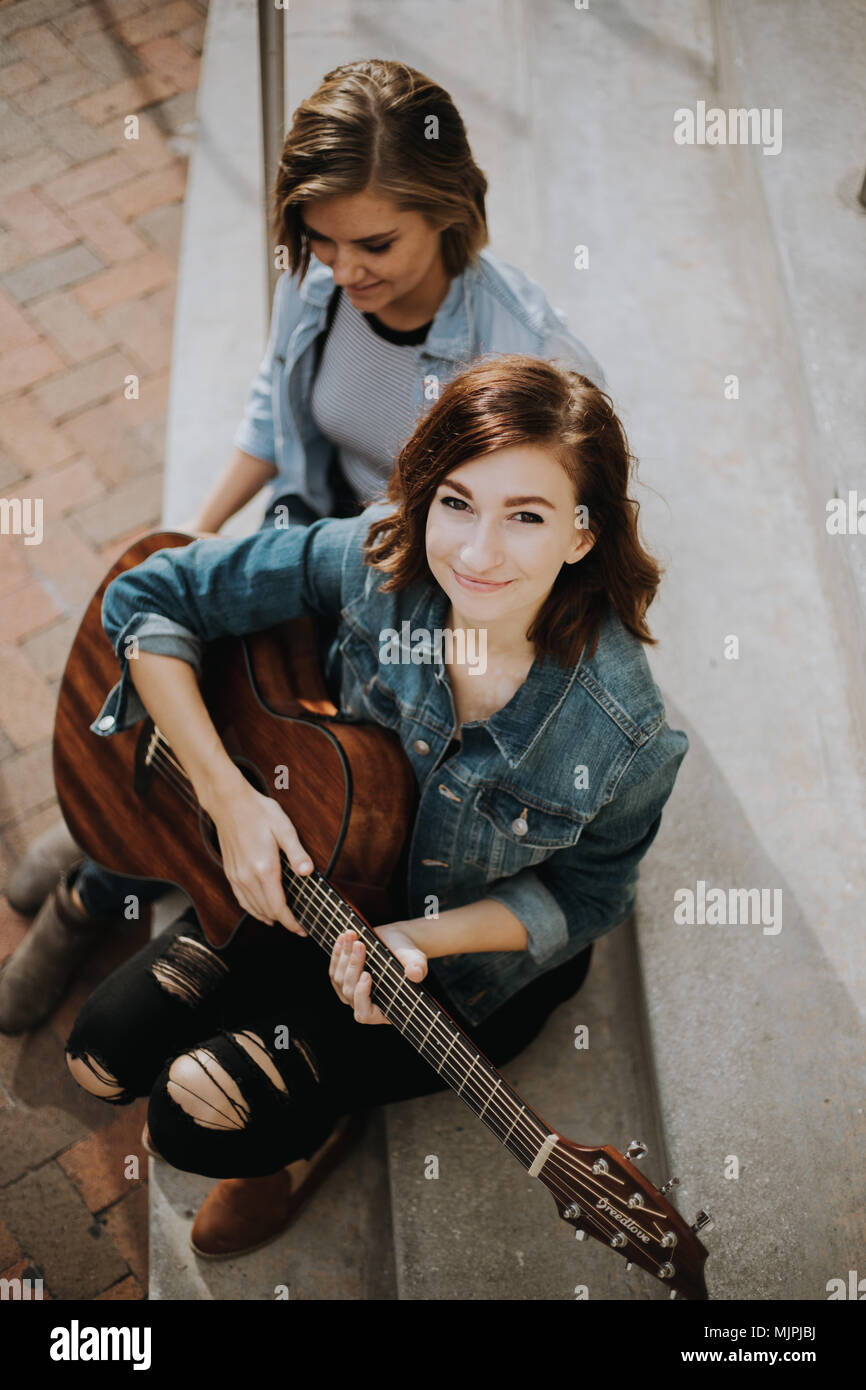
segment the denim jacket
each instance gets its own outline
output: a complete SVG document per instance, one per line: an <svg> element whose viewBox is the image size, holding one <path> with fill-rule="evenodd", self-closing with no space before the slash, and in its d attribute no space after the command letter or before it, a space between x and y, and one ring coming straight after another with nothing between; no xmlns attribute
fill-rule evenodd
<svg viewBox="0 0 866 1390"><path fill-rule="evenodd" d="M317 341L326 328L329 303L335 290L332 271L314 259L300 286L288 272L280 276L275 289L270 334L265 356L249 390L244 416L234 436L235 445L250 455L275 463L278 473L271 486L269 501L290 493L300 497L318 518L334 515L335 496L331 468L334 446L319 432L310 407L317 355ZM423 344L419 346L413 405L419 418L426 403L438 397L439 387L474 359L487 354L522 353L556 360L604 386L604 373L584 345L567 331L562 315L550 306L540 286L520 271L484 249L474 263L453 279Z"/></svg>
<svg viewBox="0 0 866 1390"><path fill-rule="evenodd" d="M132 726L146 713L128 673L126 638L137 635L139 649L180 657L201 670L202 645L221 636L247 634L299 616L339 618L328 662L344 716L385 726L397 734L418 782L419 801L409 849L406 891L410 918L492 897L508 906L527 928L527 949L431 958L430 969L473 1025L541 974L556 967L627 917L633 905L639 862L651 845L688 744L685 733L670 729L641 644L612 613L604 622L595 655L566 670L548 658L537 657L524 683L503 708L488 718L463 723L461 749L439 766L458 725L450 680L434 635L446 626L450 601L434 583L416 583L397 593L378 592L382 574L363 562L362 546L371 522L392 509L380 501L353 518L319 520L310 526L261 531L241 540L199 539L185 548L160 550L110 583L103 600L102 621L121 664L121 676L90 729L103 737ZM410 632L413 659L381 661L385 631Z"/></svg>

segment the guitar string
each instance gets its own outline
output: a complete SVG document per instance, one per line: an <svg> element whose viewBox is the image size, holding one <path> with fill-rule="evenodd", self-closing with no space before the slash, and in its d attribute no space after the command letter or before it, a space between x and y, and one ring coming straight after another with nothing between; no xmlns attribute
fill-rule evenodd
<svg viewBox="0 0 866 1390"><path fill-rule="evenodd" d="M187 794L185 784L189 785L189 780L181 767L173 757L165 756L162 770L165 777L173 783L188 802L192 805L198 806L197 800ZM323 887L330 892L335 892L327 880L318 875L304 876L295 875L290 869L291 877L288 881L283 870L281 861L281 877L284 884L290 887L297 893L303 888L309 897L312 887L311 880L317 882L320 892ZM611 1195L591 1186L587 1189L587 1184L580 1173L580 1168L569 1156L565 1169L561 1160L553 1162L555 1149L544 1163L546 1168L550 1163L551 1169L555 1167L558 1171L567 1173L570 1166L575 1181L579 1181L582 1190L589 1190L592 1196L600 1195L607 1198ZM529 1119L523 1106L521 1106L523 1113L518 1116L518 1121L513 1121L508 1132L504 1137L499 1134L500 1141L508 1145L519 1123L534 1125L540 1134L544 1132L538 1122ZM460 1085L453 1087L458 1095L465 1100L464 1091L467 1087L467 1079L477 1066L480 1059L482 1063L486 1060L479 1055L471 1059L469 1071L464 1072ZM393 992L389 1007L395 1008L397 997L396 992L402 989L405 984L405 978L398 976L397 980L393 981L388 977L388 983L392 985ZM449 1030L441 1024L442 1015L437 1013L433 1022L424 1035L423 1042L426 1043L437 1026L442 1027L447 1039ZM383 966L382 970L383 976L390 977L397 964L387 952L384 962L376 962ZM318 908L312 901L305 901L302 905L305 911L314 910L317 918L317 925L321 926L324 920ZM415 1007L414 1003L409 1015L402 1015L403 1021L412 1025ZM337 906L344 914L348 906L337 894ZM173 777L169 777L167 767L177 771L180 775L181 781ZM460 1048L466 1051L465 1045L457 1033L456 1040ZM492 1108L491 1103L494 1097L494 1092L488 1098L487 1105L482 1110ZM531 1158L532 1154L527 1155L525 1148L521 1144L520 1149L524 1159ZM585 1217L594 1219L594 1224L599 1224L593 1213L587 1212ZM538 1140L537 1135L528 1137L530 1142L534 1141L537 1147ZM419 1044L417 1049L423 1057L423 1045ZM571 1194L563 1193L561 1189L557 1189L561 1197L565 1197ZM444 1060L442 1069L436 1067L437 1073L441 1075L445 1065ZM454 1081L459 1080L460 1072L454 1072ZM473 1086L473 1091L477 1099L479 1094ZM483 1113L475 1112L480 1118L484 1119ZM376 940L376 945L381 949L382 943ZM653 1238L649 1232L643 1232L651 1239ZM640 1223L635 1220L634 1224L640 1228ZM452 1050L456 1039L452 1037ZM522 1139L526 1140L528 1136L522 1135ZM334 926L334 922L327 924ZM367 924L358 924L365 927ZM467 1052L467 1057L472 1056ZM158 740L162 738L160 733ZM469 1109L474 1108L470 1104ZM592 1178L588 1182L592 1184ZM530 1166L528 1161L526 1167ZM617 1228L613 1227L615 1233ZM359 930L359 935L363 934ZM479 1093L483 1096L483 1092ZM586 1165L582 1165L585 1169Z"/></svg>
<svg viewBox="0 0 866 1390"><path fill-rule="evenodd" d="M158 766L163 775L194 809L202 809L196 797L186 790L192 786L183 768L169 752L170 746L165 743L161 732L157 731L156 748L150 759L152 764ZM588 1173L588 1167L583 1160L574 1160L570 1155L560 1156L554 1161L555 1148L545 1161L544 1167L555 1167L557 1171L566 1173L575 1184L579 1184L581 1190L595 1197L601 1196L607 1199L612 1196L597 1184L593 1187L593 1179ZM524 1107L521 1106L521 1113L511 1126L506 1136L496 1135L505 1146L510 1145L520 1124L533 1126L538 1132L535 1136L531 1133L521 1135L520 1151L529 1168L533 1155L533 1150L526 1151L525 1143L535 1144L535 1153L538 1147L538 1135L544 1135L540 1122L528 1116ZM297 892L302 888L310 892L312 882L316 882L321 890L322 885L334 893L332 886L317 871L312 875L300 876L289 870L291 877L287 879L281 860L281 877L284 884L291 887ZM464 1075L460 1088L454 1087L456 1094L469 1104L464 1095L467 1079L478 1063L479 1057L472 1058L459 1034L456 1035L457 1046L463 1050L470 1062L470 1069ZM591 1210L581 1210L580 1217L597 1225L604 1221L615 1234L620 1232L629 1239L628 1233L615 1226L611 1218ZM385 976L390 976L399 965L388 952L384 959L377 962ZM433 1023L424 1036L425 1044L438 1026L447 1038L450 1032L442 1023L442 1014L437 1013ZM322 918L318 907L312 902L306 902L302 905L308 912L311 908L316 912L318 926L328 919ZM405 977L398 976L394 983L397 991L405 985ZM414 1004L409 1014L401 1014L401 1018L410 1024L415 1010ZM508 1112L503 1112L497 1096L497 1103L500 1113L498 1117L503 1124ZM344 913L350 907L338 897L339 909ZM489 1111L493 1109L494 1094L490 1095L487 1106L483 1108ZM557 1187L558 1196L565 1199L572 1195ZM483 1097L484 1092L479 1092L473 1084L472 1089L476 1099ZM359 923L359 927L354 929L361 935L367 924ZM636 1246L637 1251L652 1259L642 1247ZM375 946L381 949L384 944L374 937ZM396 1003L396 993L392 998L389 1007L394 1007ZM168 768L180 774L178 778L170 775ZM449 1051L448 1066L453 1071L451 1064L450 1053L453 1049L454 1043ZM603 1224L601 1228L603 1235L609 1233ZM651 1239L655 1239L649 1231L643 1231ZM326 925L338 925L335 919ZM484 1121L484 1115L472 1110ZM636 1219L633 1223L643 1230ZM459 1078L459 1073L454 1072L454 1079ZM417 1049L424 1056L420 1044ZM436 1068L438 1074L442 1075L442 1071ZM446 1065L443 1061L443 1071ZM486 1061L481 1057L481 1062Z"/></svg>
<svg viewBox="0 0 866 1390"><path fill-rule="evenodd" d="M594 1189L592 1185L593 1179L589 1178L589 1188L583 1175L588 1166L580 1160L576 1161L567 1155L565 1169L561 1159L554 1162L555 1149L545 1162L545 1168L549 1165L562 1172L568 1173L570 1168L574 1182L579 1182L583 1191L588 1190L592 1196L608 1198L611 1194L607 1193L597 1185ZM161 768L166 779L173 783L189 804L198 808L199 804L195 798L187 794L186 788L189 784L189 780L181 766L173 757L165 756ZM317 882L320 890L323 886L331 892L335 892L330 884L318 874L305 876L296 875L290 870L291 878L287 880L281 863L281 875L283 883L297 892L304 887L309 894L311 887L311 880ZM525 1124L534 1125L539 1134L543 1134L543 1130L538 1122L529 1118L524 1107L520 1106L523 1112L518 1118L518 1121L513 1121L509 1131L505 1136L498 1135L500 1141L507 1145L512 1138L519 1124ZM469 1071L465 1072L460 1086L454 1088L459 1097L464 1098L464 1091L468 1077L477 1065L479 1060L486 1061L479 1055L471 1059ZM442 1015L437 1013L433 1023L424 1035L423 1041L426 1043L437 1026L441 1028L447 1038L449 1034L448 1029L441 1023ZM386 954L385 960L376 963L381 966L383 975L389 976L397 966L390 954ZM318 919L317 925L322 926L323 919L319 910L314 903L308 901L303 904L304 909L308 911L313 908ZM530 1134L521 1136L524 1141L535 1143L537 1153L538 1136ZM399 991L405 984L405 978L398 976L397 980L393 982L394 988ZM344 903L342 899L337 895L338 909L345 913L349 905ZM180 775L181 781L169 776L166 766L176 770ZM415 1011L414 1004L408 1015L402 1015L403 1020L410 1024L413 1022L412 1015ZM158 746L161 753L169 747L162 743L162 735L158 733ZM521 1146L521 1152L525 1160L532 1160L532 1150L527 1154L525 1147ZM463 1049L467 1057L471 1057L458 1034L457 1039L459 1047ZM490 1095L487 1105L482 1109L492 1109L493 1094ZM598 1225L598 1221L594 1213L586 1212L586 1218L592 1218ZM396 1003L396 992L392 997L389 1007L394 1007ZM476 1098L485 1094L472 1087ZM570 1195L557 1188L560 1197L566 1197ZM375 945L381 949L382 943L375 939ZM460 1072L454 1072L454 1081L459 1078ZM417 1049L423 1057L422 1048L420 1044ZM483 1120L485 1115L473 1111ZM639 1222L635 1220L634 1224L642 1230ZM649 1238L653 1239L651 1233L644 1231ZM618 1229L609 1222L615 1233ZM359 927L366 927L366 924L359 923ZM437 1068L437 1072L441 1075L442 1071ZM531 1162L527 1161L526 1166L530 1166ZM388 983L393 983L389 978ZM334 925L333 921L328 925ZM363 934L359 930L359 935ZM470 1105L470 1109L474 1108ZM636 1208L632 1210L640 1210Z"/></svg>

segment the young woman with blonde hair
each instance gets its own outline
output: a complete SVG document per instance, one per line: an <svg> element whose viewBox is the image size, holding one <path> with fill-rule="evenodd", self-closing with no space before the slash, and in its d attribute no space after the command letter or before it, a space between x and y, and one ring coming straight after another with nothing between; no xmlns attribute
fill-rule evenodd
<svg viewBox="0 0 866 1390"><path fill-rule="evenodd" d="M353 515L385 489L400 447L447 381L470 361L487 354L521 352L558 360L602 384L601 369L552 308L537 283L487 250L486 178L473 159L461 117L448 93L434 81L398 60L367 59L337 67L296 111L285 141L273 195L273 241L286 272L277 280L268 346L250 392L229 465L186 530L215 532L266 485L270 491L265 526L307 525L320 517ZM89 860L84 863L62 824L41 837L12 875L7 891L12 907L29 915L42 908L23 944L0 972L0 1031L21 1032L51 1014L66 990L71 974L106 931L121 929L128 894L145 902L163 894L164 884L117 878Z"/></svg>

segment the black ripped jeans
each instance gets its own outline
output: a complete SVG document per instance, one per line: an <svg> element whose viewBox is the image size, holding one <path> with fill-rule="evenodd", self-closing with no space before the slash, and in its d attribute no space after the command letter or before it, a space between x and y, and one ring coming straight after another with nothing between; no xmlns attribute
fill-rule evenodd
<svg viewBox="0 0 866 1390"><path fill-rule="evenodd" d="M123 1089L108 1103L125 1104L149 1095L148 1122L155 1148L174 1167L215 1178L264 1176L317 1151L343 1115L448 1088L394 1026L358 1024L350 1006L341 1002L329 981L327 955L311 940L253 920L222 952L210 949L191 907L165 932L112 973L86 1001L66 1045L69 1055L87 1060ZM591 945L570 962L529 985L478 1027L471 1027L430 976L425 984L496 1066L513 1058L538 1034L551 1011L580 987L590 963ZM216 1109L207 1125L197 1122L169 1092L169 1070L175 1058L201 1048L202 1077L216 1085ZM263 1067L261 1049L238 1042L238 1034L260 1039L267 1053ZM271 1060L283 1084L278 1086L266 1061Z"/></svg>

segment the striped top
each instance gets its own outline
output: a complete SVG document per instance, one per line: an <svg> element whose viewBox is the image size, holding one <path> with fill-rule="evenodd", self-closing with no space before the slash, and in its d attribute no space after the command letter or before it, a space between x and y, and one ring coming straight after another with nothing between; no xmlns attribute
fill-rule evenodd
<svg viewBox="0 0 866 1390"><path fill-rule="evenodd" d="M338 304L320 361L311 396L311 413L320 432L337 447L339 461L346 481L362 507L377 497L382 497L400 449L415 427L417 415L413 402L417 377L417 346L424 341L433 321L414 330L402 331L389 328L370 313L362 313L338 290Z"/></svg>

